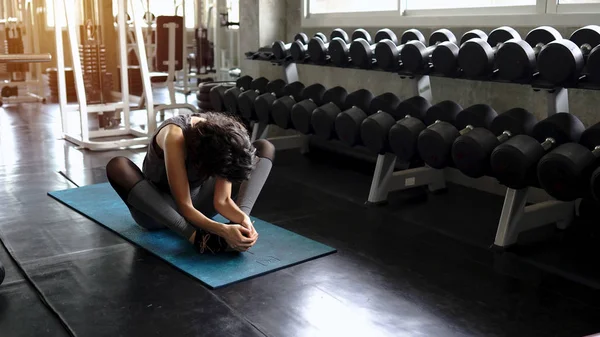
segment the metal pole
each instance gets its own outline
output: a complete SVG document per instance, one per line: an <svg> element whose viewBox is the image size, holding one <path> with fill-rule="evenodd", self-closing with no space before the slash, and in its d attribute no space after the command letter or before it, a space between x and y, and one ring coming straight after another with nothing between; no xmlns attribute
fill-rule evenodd
<svg viewBox="0 0 600 337"><path fill-rule="evenodd" d="M126 18L127 8L125 0L118 0L118 14L117 19L119 42L119 50L121 73L121 99L123 103L123 109L122 111L126 130L130 131L130 114L129 107L130 103L129 90L128 71L127 48L127 43L126 32L128 29ZM132 17L135 23L136 19L134 15L134 7L131 3Z"/></svg>
<svg viewBox="0 0 600 337"><path fill-rule="evenodd" d="M62 28L60 22L59 10L64 10L64 1L57 0L53 0L54 10L54 20L57 66L57 77L59 93L58 97L59 99L59 106L61 114L63 133L68 133L67 104L67 94L65 74L64 55L64 47L62 35ZM62 8L59 7L59 3L61 4Z"/></svg>

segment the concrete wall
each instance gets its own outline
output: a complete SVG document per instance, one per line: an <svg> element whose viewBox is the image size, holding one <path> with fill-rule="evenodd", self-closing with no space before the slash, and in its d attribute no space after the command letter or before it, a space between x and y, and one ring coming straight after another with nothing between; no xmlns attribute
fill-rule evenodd
<svg viewBox="0 0 600 337"><path fill-rule="evenodd" d="M534 113L539 118L544 118L546 111L546 99L543 92L534 92L530 86L514 84L503 84L441 78L431 78L434 103L448 99L453 100L464 106L480 103L487 103L500 112L516 107L522 107ZM286 0L283 24L275 25L274 21L281 23L283 19L271 20L268 28L274 30L269 35L262 18L276 18L284 1L249 1L242 1L241 13L242 51L256 50L259 46L267 46L284 32L284 38L289 42L297 32L304 31L310 36L319 31L329 34L334 27L315 29L301 29L301 0ZM391 92L405 98L411 97L411 90L407 83L394 74L372 71L301 65L298 68L300 81L307 83L319 82L328 87L339 85L350 91L366 87L375 94ZM600 91L570 89L569 94L571 112L582 119L587 126L600 121L598 109L600 102ZM243 61L242 70L251 76L264 76L270 79L281 77L281 70L262 62ZM452 32L459 38L466 31L481 27L452 27ZM358 28L366 28L373 37L377 30L384 27L342 27L349 33ZM568 37L577 27L557 27L562 35ZM518 27L518 32L524 37L533 27ZM426 37L434 30L442 27L432 27L428 29L420 29ZM393 29L399 37L405 29ZM485 28L486 33L491 28Z"/></svg>

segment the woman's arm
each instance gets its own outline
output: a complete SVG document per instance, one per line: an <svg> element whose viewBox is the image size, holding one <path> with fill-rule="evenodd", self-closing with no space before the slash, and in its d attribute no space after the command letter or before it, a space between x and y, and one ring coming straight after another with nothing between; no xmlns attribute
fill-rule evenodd
<svg viewBox="0 0 600 337"><path fill-rule="evenodd" d="M167 127L164 135L157 136L157 141L163 150L167 176L172 194L182 215L193 225L212 233L222 236L224 229L224 225L209 218L194 208L190 195L189 182L187 178L187 172L185 164L185 141L183 135L183 131L177 127Z"/></svg>
<svg viewBox="0 0 600 337"><path fill-rule="evenodd" d="M215 189L213 201L214 207L217 212L229 220L234 223L241 224L249 221L249 217L240 209L231 197L232 183L220 177L216 179L215 185Z"/></svg>

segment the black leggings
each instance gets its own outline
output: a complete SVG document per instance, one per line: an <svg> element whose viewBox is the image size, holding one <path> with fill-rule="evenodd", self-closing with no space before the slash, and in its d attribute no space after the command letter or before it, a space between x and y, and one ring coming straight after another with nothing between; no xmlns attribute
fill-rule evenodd
<svg viewBox="0 0 600 337"><path fill-rule="evenodd" d="M179 212L175 201L171 194L163 192L146 179L142 171L128 158L119 156L110 160L106 168L108 181L128 207L132 216L138 225L150 230L169 228L188 240L196 232L196 228L187 221ZM249 179L240 184L238 188L233 189L233 197L240 210L249 215L271 170L275 150L272 144L265 140L257 140L253 144L256 148L259 159ZM191 190L191 198L195 208L209 218L214 217L217 213L213 205L213 199L215 183L215 178L209 178L201 187Z"/></svg>

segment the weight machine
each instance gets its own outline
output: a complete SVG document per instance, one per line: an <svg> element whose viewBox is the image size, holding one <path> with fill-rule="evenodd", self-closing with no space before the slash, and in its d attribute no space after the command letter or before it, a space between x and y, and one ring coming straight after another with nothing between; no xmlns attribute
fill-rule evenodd
<svg viewBox="0 0 600 337"><path fill-rule="evenodd" d="M32 54L39 55L40 51L39 38L37 32L34 31L35 26L32 0L2 0L2 10L0 14L4 18L0 20L0 35L3 36L4 42L3 48L5 54L13 55L24 54ZM44 87L42 79L42 70L40 61L35 64L31 70L28 62L16 62L5 64L2 72L9 74L9 79L3 79L0 83L0 106L4 103L8 104L45 102L44 93Z"/></svg>
<svg viewBox="0 0 600 337"><path fill-rule="evenodd" d="M106 97L105 91L94 88L94 82L102 84L104 77L102 66L102 42L96 24L99 19L89 18L82 27L78 25L78 11L72 11L76 6L75 0L54 0L54 9L57 69L59 92L59 99L64 139L89 150L103 150L145 145L157 127L151 87L144 38L139 21L136 17L132 0L128 0L132 13L132 22L135 34L136 48L139 59L142 83L147 102L145 106L147 121L146 129L136 128L131 123L130 97L128 86L127 30L128 28L126 20L127 6L126 0L118 0L117 26L121 74L120 101L114 102L111 97ZM62 32L59 11L65 11L67 30L78 104L67 104L67 93ZM112 113L122 115L123 124L111 129L89 130L88 114ZM79 115L78 132L72 132L70 124L74 115ZM80 35L86 33L86 42L79 51L78 27ZM98 13L97 0L90 11ZM85 62L85 70L82 66L82 55Z"/></svg>

